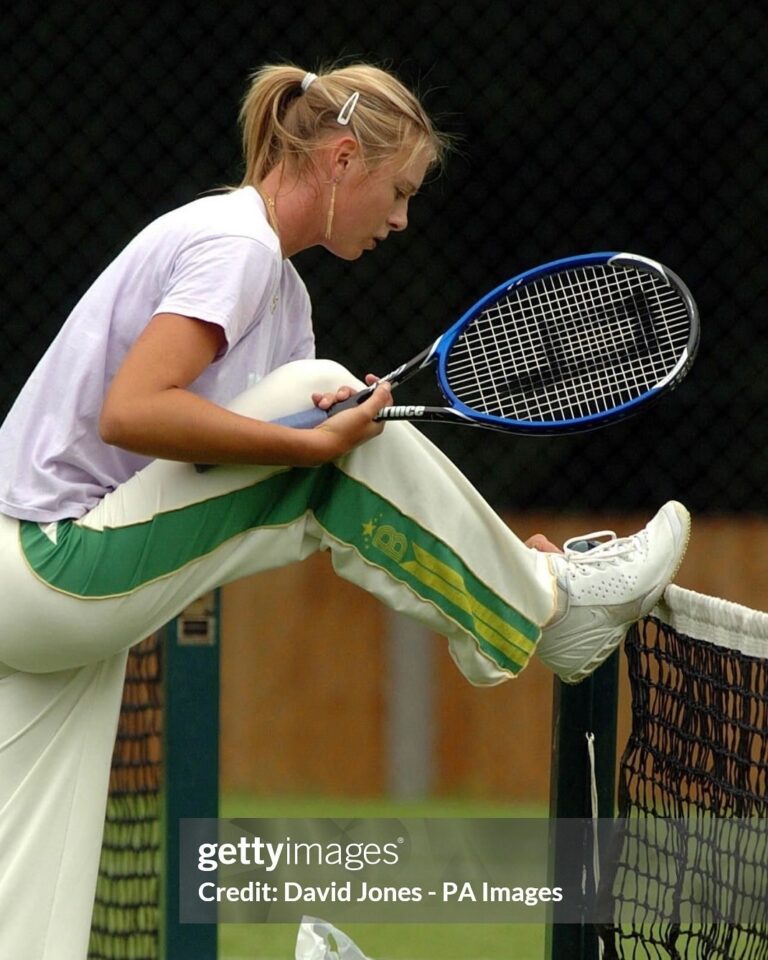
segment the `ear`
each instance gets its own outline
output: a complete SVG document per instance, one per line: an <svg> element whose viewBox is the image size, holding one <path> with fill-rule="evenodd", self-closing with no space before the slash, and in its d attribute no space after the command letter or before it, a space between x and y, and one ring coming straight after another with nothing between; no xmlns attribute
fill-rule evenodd
<svg viewBox="0 0 768 960"><path fill-rule="evenodd" d="M360 148L358 142L353 136L346 134L334 140L328 146L328 167L331 181L339 182L346 173L351 162L360 157Z"/></svg>

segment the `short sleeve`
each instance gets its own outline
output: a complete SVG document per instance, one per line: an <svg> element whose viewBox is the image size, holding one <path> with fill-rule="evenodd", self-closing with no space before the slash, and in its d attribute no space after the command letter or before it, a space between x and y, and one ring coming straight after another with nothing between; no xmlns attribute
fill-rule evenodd
<svg viewBox="0 0 768 960"><path fill-rule="evenodd" d="M181 250L176 258L155 313L175 313L214 323L222 327L226 338L228 351L256 324L271 299L277 281L278 267L274 253L256 239L237 236L222 236L199 241Z"/></svg>

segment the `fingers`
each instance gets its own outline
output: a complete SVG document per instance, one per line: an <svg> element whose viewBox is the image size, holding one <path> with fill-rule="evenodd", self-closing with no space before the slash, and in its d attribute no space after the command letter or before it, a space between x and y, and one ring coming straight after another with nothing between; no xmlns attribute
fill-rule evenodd
<svg viewBox="0 0 768 960"><path fill-rule="evenodd" d="M314 405L323 410L328 410L334 405L348 399L358 392L354 387L344 385L340 387L335 391L325 392L327 393L316 392L312 394L312 401ZM366 374L365 381L368 386L372 386L381 382L377 376L373 374Z"/></svg>
<svg viewBox="0 0 768 960"><path fill-rule="evenodd" d="M384 407L392 404L392 391L391 386L388 381L379 381L376 387L367 400L359 406L370 413L372 420L377 414Z"/></svg>
<svg viewBox="0 0 768 960"><path fill-rule="evenodd" d="M359 444L378 436L384 428L384 422L375 419L380 410L391 402L391 388L389 383L380 383L362 403L353 405L330 416L321 424L316 427L314 432L320 435L327 451L323 460L335 459Z"/></svg>
<svg viewBox="0 0 768 960"><path fill-rule="evenodd" d="M370 439L380 434L384 428L384 422L375 420L381 410L392 403L391 387L388 382L380 382L368 398L357 406L357 412L363 419L361 426L364 432L363 439Z"/></svg>
<svg viewBox="0 0 768 960"><path fill-rule="evenodd" d="M352 387L346 386L342 386L333 392L323 393L312 393L312 399L313 403L322 410L327 410L335 404L346 400L356 392Z"/></svg>
<svg viewBox="0 0 768 960"><path fill-rule="evenodd" d="M545 552L562 553L563 551L542 534L536 534L526 540L524 545L541 552Z"/></svg>

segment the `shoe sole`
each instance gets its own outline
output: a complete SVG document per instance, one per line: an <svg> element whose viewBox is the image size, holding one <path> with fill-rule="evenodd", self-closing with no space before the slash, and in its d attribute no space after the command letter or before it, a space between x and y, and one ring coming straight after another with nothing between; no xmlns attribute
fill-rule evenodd
<svg viewBox="0 0 768 960"><path fill-rule="evenodd" d="M691 527L691 519L689 511L678 501L670 501L666 506L673 508L681 527L681 534L680 545L675 562L669 573L664 579L664 584L658 592L654 591L648 597L653 598L647 608L645 600L642 606L644 610L639 619L646 617L662 598L667 587L674 579L679 571L686 554L690 539Z"/></svg>

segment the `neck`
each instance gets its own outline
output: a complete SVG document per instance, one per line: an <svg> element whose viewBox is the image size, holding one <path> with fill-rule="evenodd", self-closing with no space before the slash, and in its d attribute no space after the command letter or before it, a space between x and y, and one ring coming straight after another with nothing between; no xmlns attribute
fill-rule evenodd
<svg viewBox="0 0 768 960"><path fill-rule="evenodd" d="M254 185L264 201L269 222L279 239L283 257L287 258L320 242L322 238L320 207L319 198L316 191L308 184L296 178L289 178L281 169L275 168L262 181Z"/></svg>

